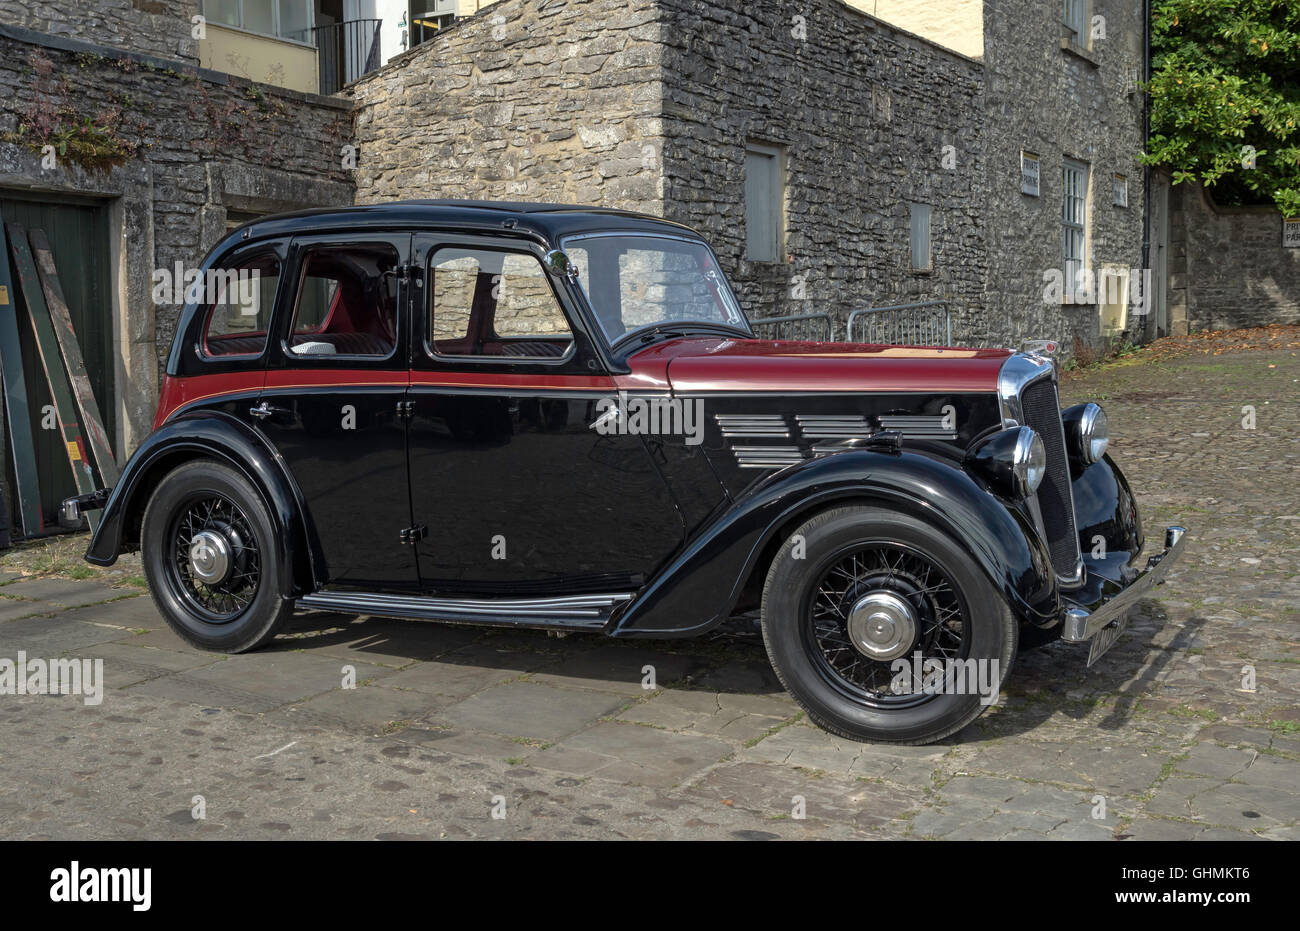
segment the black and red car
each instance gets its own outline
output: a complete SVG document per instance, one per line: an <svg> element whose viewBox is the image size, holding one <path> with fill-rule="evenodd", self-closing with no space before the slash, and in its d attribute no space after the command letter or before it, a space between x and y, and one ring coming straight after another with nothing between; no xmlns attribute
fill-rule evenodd
<svg viewBox="0 0 1300 931"><path fill-rule="evenodd" d="M248 651L275 637L295 608L649 638L690 637L757 610L773 667L796 700L826 729L855 738L926 743L956 732L980 713L1009 670L1022 631L1093 643L1091 662L1119 635L1128 608L1160 579L1182 546L1182 528L1168 529L1162 550L1142 561L1143 535L1132 491L1108 455L1106 418L1094 403L1060 411L1054 361L1036 352L757 340L708 245L690 228L629 212L539 204L415 201L263 218L229 234L206 258L200 285L180 318L153 431L134 454L115 488L69 501L69 511L104 508L85 558L103 566L139 548L154 599L173 630L199 648Z"/></svg>

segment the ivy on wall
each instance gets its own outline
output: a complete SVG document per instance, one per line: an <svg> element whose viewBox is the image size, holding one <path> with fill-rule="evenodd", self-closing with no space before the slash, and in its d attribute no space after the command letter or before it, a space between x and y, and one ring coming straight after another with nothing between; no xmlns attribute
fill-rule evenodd
<svg viewBox="0 0 1300 931"><path fill-rule="evenodd" d="M85 107L84 102L71 88L66 78L55 80L53 62L38 49L29 56L29 66L34 78L35 99L18 116L16 128L0 135L0 139L17 144L45 158L52 156L56 162L70 162L92 173L106 173L140 155L144 146L123 133L132 128L137 134L145 128L143 122L128 126L124 107L118 103L92 110Z"/></svg>

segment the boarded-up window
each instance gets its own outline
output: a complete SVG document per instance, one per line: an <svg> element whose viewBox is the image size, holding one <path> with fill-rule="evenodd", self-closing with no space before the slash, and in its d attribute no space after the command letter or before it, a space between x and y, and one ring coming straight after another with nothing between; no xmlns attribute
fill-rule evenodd
<svg viewBox="0 0 1300 931"><path fill-rule="evenodd" d="M912 203L910 215L910 240L911 266L913 270L930 270L932 265L931 238L931 222L932 206L927 204Z"/></svg>
<svg viewBox="0 0 1300 931"><path fill-rule="evenodd" d="M751 143L746 146L745 165L745 198L746 256L749 261L770 262L780 261L783 253L784 199L784 168L782 151L775 147Z"/></svg>

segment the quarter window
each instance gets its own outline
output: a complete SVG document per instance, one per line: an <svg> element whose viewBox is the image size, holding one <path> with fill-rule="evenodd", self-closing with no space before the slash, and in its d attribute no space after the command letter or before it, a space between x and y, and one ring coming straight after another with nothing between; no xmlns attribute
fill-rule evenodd
<svg viewBox="0 0 1300 931"><path fill-rule="evenodd" d="M387 357L396 346L397 307L397 266L400 260L396 249L387 242L312 249L305 254L287 349L296 356L350 356Z"/></svg>
<svg viewBox="0 0 1300 931"><path fill-rule="evenodd" d="M209 357L252 356L261 354L264 348L280 274L280 263L274 255L263 254L224 268L207 270L203 279L195 284L208 308L201 346L203 354Z"/></svg>
<svg viewBox="0 0 1300 931"><path fill-rule="evenodd" d="M1063 244L1066 293L1074 300L1075 295L1086 292L1087 286L1084 277L1087 265L1087 223L1089 183L1089 168L1086 164L1065 160L1063 172Z"/></svg>
<svg viewBox="0 0 1300 931"><path fill-rule="evenodd" d="M534 255L490 250L449 248L436 251L430 262L431 348L438 355L557 359L566 355L572 344L572 332L543 267Z"/></svg>

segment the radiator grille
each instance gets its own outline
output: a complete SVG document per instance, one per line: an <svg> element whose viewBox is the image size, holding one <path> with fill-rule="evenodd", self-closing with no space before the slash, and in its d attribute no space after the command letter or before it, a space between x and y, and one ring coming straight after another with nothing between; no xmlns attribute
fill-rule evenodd
<svg viewBox="0 0 1300 931"><path fill-rule="evenodd" d="M1051 379L1038 379L1023 390L1021 400L1025 425L1035 430L1041 438L1045 448L1047 463L1046 474L1036 493L1052 564L1059 577L1074 577L1080 553L1076 528L1067 455L1056 386Z"/></svg>

